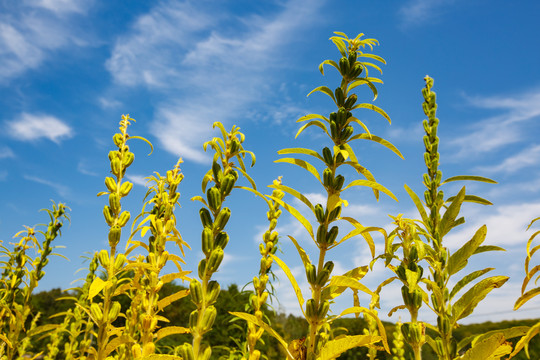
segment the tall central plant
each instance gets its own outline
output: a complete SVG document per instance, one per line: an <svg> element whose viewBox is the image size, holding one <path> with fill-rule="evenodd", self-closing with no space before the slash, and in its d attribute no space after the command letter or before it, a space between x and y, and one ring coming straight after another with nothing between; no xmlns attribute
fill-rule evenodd
<svg viewBox="0 0 540 360"><path fill-rule="evenodd" d="M393 194L377 182L369 170L362 166L350 144L355 140L371 140L388 148L401 157L399 152L390 142L370 133L366 125L351 113L357 109L369 109L380 114L390 122L389 116L380 108L370 103L357 104L358 96L352 91L360 85L367 85L377 98L377 90L374 83L383 83L380 79L367 75L370 68L380 70L379 66L367 61L372 60L384 63L382 57L362 51L366 48L372 49L378 42L374 39L362 39L363 33L351 40L342 32L331 38L342 56L338 61L326 60L321 63L319 68L322 74L324 65L329 65L338 70L342 78L340 86L333 91L326 86L318 87L309 93L321 92L329 96L338 108L327 116L312 114L300 118L298 122L307 122L299 129L297 136L309 127L317 126L330 138L330 145L321 149L292 148L280 150L279 154L307 155L321 161L324 167L320 173L315 165L298 158L283 158L276 161L297 165L306 170L318 180L326 193L326 204L314 204L299 191L281 184L270 186L289 194L306 205L317 218L314 227L300 211L280 198L273 196L269 197L292 214L303 226L319 250L317 259L313 262L294 237L289 236L301 257L311 289L311 298L305 301L297 282L287 265L275 255L270 255L287 275L295 291L303 314L310 327L305 338L296 340L288 344L259 319L242 313L237 315L266 329L286 347L289 359L333 359L346 350L359 346L372 346L380 341L389 352L383 326L374 311L359 306L358 297L355 296L354 306L342 312L339 316L363 313L373 318L378 325L380 335L362 335L331 338L332 322L337 316L329 316L330 303L349 287L356 295L358 291L374 294L359 281L367 272L368 266L359 266L342 275L332 275L334 264L328 257L330 251L352 237L362 235L374 256L375 245L369 232L384 230L377 228L367 228L354 218L341 215L341 209L348 204L341 196L344 191L355 186L366 186L372 189L378 200L380 190L395 199ZM339 167L349 165L365 179L356 179L345 185L345 177L339 173ZM355 228L344 236L339 237L340 226L336 225L339 220L350 223ZM359 125L364 132L358 133L353 124Z"/></svg>

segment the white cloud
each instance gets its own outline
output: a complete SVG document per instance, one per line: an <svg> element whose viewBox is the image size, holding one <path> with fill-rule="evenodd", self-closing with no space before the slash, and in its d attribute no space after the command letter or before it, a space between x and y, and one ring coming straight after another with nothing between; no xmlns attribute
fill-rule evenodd
<svg viewBox="0 0 540 360"><path fill-rule="evenodd" d="M95 172L91 170L91 166L89 166L88 162L84 160L80 160L77 166L77 170L81 173L85 175L93 176L97 176L99 175Z"/></svg>
<svg viewBox="0 0 540 360"><path fill-rule="evenodd" d="M98 100L100 106L105 109L114 109L118 108L123 105L120 101L112 99L108 99L103 97L100 97Z"/></svg>
<svg viewBox="0 0 540 360"><path fill-rule="evenodd" d="M253 116L253 104L259 101L265 88L273 81L278 81L275 70L283 65L273 60L282 48L294 38L288 35L294 32L297 38L299 32L318 9L319 1L308 7L298 0L286 2L277 15L265 17L245 16L240 18L236 15L217 13L214 7L192 6L189 2L168 1L156 6L147 14L138 18L127 34L119 38L106 65L117 84L127 86L144 86L164 93L166 99L158 105L154 116L155 122L151 127L164 148L175 155L199 162L206 162L210 157L203 153L200 144L212 136L211 124L217 121L227 124L244 122ZM233 35L221 30L231 26L230 21L243 29ZM298 18L305 19L301 24Z"/></svg>
<svg viewBox="0 0 540 360"><path fill-rule="evenodd" d="M525 140L526 136L531 134L531 131L525 131L525 127L540 116L540 89L512 97L502 97L498 96L490 97L472 97L468 100L472 106L476 107L504 111L502 113L486 119L472 125L465 135L461 135L448 143L452 146L457 146L459 149L454 160L471 156L471 154L482 154L495 151L507 145L518 143Z"/></svg>
<svg viewBox="0 0 540 360"><path fill-rule="evenodd" d="M513 173L524 168L536 166L540 164L540 144L532 147L523 150L517 154L506 158L499 165L490 166L478 167L478 170L493 173L503 172L508 173Z"/></svg>
<svg viewBox="0 0 540 360"><path fill-rule="evenodd" d="M129 174L131 175L126 175L126 178L134 184L137 185L145 187L149 187L147 186L148 182L148 177L140 175L135 175Z"/></svg>
<svg viewBox="0 0 540 360"><path fill-rule="evenodd" d="M45 138L57 143L66 138L69 138L73 136L73 129L57 118L49 115L37 115L26 113L22 113L18 118L7 123L7 132L14 138L21 141L30 141L37 140L41 138Z"/></svg>
<svg viewBox="0 0 540 360"><path fill-rule="evenodd" d="M443 8L454 3L454 0L410 0L399 9L399 15L401 19L401 25L404 27L417 26L432 22L435 19L439 16Z"/></svg>
<svg viewBox="0 0 540 360"><path fill-rule="evenodd" d="M0 149L0 159L8 158L12 158L16 156L15 155L13 152L9 147L5 146L1 148Z"/></svg>
<svg viewBox="0 0 540 360"><path fill-rule="evenodd" d="M44 179L40 177L35 176L23 175L24 179L48 186L54 189L54 191L58 193L58 195L59 195L65 198L69 196L71 191L70 190L67 186L47 180Z"/></svg>
<svg viewBox="0 0 540 360"><path fill-rule="evenodd" d="M82 1L56 0L37 0L26 3L21 3L12 7L9 13L0 14L0 82L4 82L20 75L30 69L36 69L48 56L51 51L61 49L71 45L84 46L88 43L78 35L77 23L67 15L75 13L79 14L84 13L86 7ZM66 15L59 21L58 15Z"/></svg>

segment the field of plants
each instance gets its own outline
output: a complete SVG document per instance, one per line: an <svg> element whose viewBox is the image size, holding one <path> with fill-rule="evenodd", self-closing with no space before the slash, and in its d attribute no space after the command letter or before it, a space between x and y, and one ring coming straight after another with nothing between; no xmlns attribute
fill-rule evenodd
<svg viewBox="0 0 540 360"><path fill-rule="evenodd" d="M293 147L280 150L276 162L300 168L309 177L315 178L326 197L321 203L313 203L303 189L293 188L278 176L272 184L256 184L249 174L257 155L244 148L246 137L236 125L229 129L219 122L214 123L215 137L201 145L214 159L201 183L201 194L190 199L200 203L200 243L188 243L181 236L183 224L176 216L182 190L182 158L164 174L156 173L150 178L142 212L133 214L122 206L134 186L126 177L135 157L129 146L135 142L151 142L130 132L133 118L122 114L118 133L113 135L109 154L110 174L103 174L103 220L108 229L108 246L89 256L85 284L60 296L61 310L56 314L41 315L34 291L46 274L46 266L56 251L54 243L70 219L69 204L55 203L45 212L49 217L46 226L26 227L10 242L2 242L0 298L0 358L6 360L42 357L46 359L146 359L150 360L273 359L329 360L338 358L399 359L508 359L529 356L529 346L539 339L540 322L514 324L501 328L468 328L475 331L464 335L460 323L472 314L490 292L503 288L509 277L490 274L491 267L470 272L466 266L472 259L505 249L484 243L488 227L481 225L470 239L464 239L456 251L450 251L444 239L467 220L462 215L462 206L489 206L491 201L467 192L467 183L496 183L490 178L472 175L443 177L439 148L436 87L435 80L426 75L419 112L424 111L423 136L425 172L420 180L426 189L421 195L404 185L418 212L415 219L392 213L393 230L389 231L341 213L350 203L341 196L354 187L368 187L374 197L397 198L362 164L356 147L359 142L372 142L402 158L398 147L371 132L358 113L371 111L390 123L390 116L371 101L377 99L380 67L386 61L375 53L378 40L336 32L331 39L337 50L333 59L324 60L319 67L321 75L333 70L340 78L339 83L315 88L308 94L323 93L336 105L325 114L307 114L298 120L297 138L307 131L318 132L323 140L318 149ZM215 278L231 241L226 226L235 219L225 200L247 190L267 205L267 228L260 240L259 253L250 255L260 259L258 267L253 269L253 281L240 291L235 285L225 290ZM540 250L536 223L540 218L530 219L530 237L522 256L526 274L520 294L516 294L516 310L540 293L537 283L540 266L533 256ZM290 319L275 313L269 305L275 294L273 285L277 269L283 272L294 290L303 317ZM369 249L372 261L338 273L335 269L333 250L354 239ZM291 214L319 250L312 258L294 235L276 232L282 213ZM284 262L278 250L283 242L293 243L311 292L303 292L291 267L298 265ZM382 263L394 274L375 288L369 288L362 281L376 263ZM401 297L392 309L380 308L380 292L392 283L400 283ZM187 249L201 249L197 272L184 270ZM383 323L378 314L400 311L408 316L395 324ZM332 310L337 298L352 293L350 307L338 313ZM423 321L420 308L436 315L436 324ZM449 183L461 185L459 192L449 194L444 188ZM384 237L384 249L376 248L373 235ZM372 97L363 100L359 89L368 89ZM359 294L369 295L370 304L361 304Z"/></svg>

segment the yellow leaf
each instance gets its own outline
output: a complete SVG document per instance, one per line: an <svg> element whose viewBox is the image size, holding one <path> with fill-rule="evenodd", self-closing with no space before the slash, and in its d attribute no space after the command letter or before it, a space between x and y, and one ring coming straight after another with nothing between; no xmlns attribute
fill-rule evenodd
<svg viewBox="0 0 540 360"><path fill-rule="evenodd" d="M160 329L156 334L156 341L157 341L167 336L173 335L176 334L181 334L188 333L191 331L187 328L178 326L170 326Z"/></svg>
<svg viewBox="0 0 540 360"><path fill-rule="evenodd" d="M133 342L133 340L130 336L126 335L124 335L116 337L109 342L105 348L105 356L107 356L115 350L115 349L124 344Z"/></svg>
<svg viewBox="0 0 540 360"><path fill-rule="evenodd" d="M188 295L189 294L189 290L182 290L174 294L168 296L158 301L158 308L161 310L168 306L169 305L173 302L178 300Z"/></svg>
<svg viewBox="0 0 540 360"><path fill-rule="evenodd" d="M360 335L356 335L354 336L345 336L334 340L328 341L322 349L320 353L319 360L329 360L337 358L341 354L346 351L350 349L362 346L368 346L374 343L378 342L382 340L382 336Z"/></svg>
<svg viewBox="0 0 540 360"><path fill-rule="evenodd" d="M285 273L294 289L295 292L301 308L302 312L304 312L303 308L304 300L299 286L295 278L286 264L280 259L274 255L270 254L271 258L278 264Z"/></svg>
<svg viewBox="0 0 540 360"><path fill-rule="evenodd" d="M88 297L90 301L91 300L98 294L106 287L109 287L113 284L109 281L105 281L100 278L100 277L96 276L93 281L91 285L90 285Z"/></svg>

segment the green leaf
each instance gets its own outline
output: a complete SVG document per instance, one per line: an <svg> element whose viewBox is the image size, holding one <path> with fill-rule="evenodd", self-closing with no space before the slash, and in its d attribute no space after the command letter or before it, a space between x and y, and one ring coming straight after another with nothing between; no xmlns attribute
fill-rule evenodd
<svg viewBox="0 0 540 360"><path fill-rule="evenodd" d="M490 245L486 245L482 246L479 246L474 253L475 254L477 254L490 251L507 251L503 248L498 246Z"/></svg>
<svg viewBox="0 0 540 360"><path fill-rule="evenodd" d="M511 359L513 357L518 353L525 347L526 354L528 358L530 358L528 350L528 345L531 339L535 336L540 332L540 322L538 322L538 323L531 327L525 336L524 336L519 340L514 349L514 350L510 356Z"/></svg>
<svg viewBox="0 0 540 360"><path fill-rule="evenodd" d="M327 122L329 122L329 120L325 117L319 114L309 114L304 116L303 116L296 121L297 122L301 122L313 119L319 119L324 120Z"/></svg>
<svg viewBox="0 0 540 360"><path fill-rule="evenodd" d="M300 212L290 205L286 203L280 199L276 198L277 197L267 196L279 204L284 208L300 222L308 232L313 240L315 240L314 237L313 229L310 223Z"/></svg>
<svg viewBox="0 0 540 360"><path fill-rule="evenodd" d="M398 201L398 199L386 188L380 184L379 183L367 180L354 180L345 187L342 189L345 190L353 186L366 186L380 191L386 194L390 197L396 201Z"/></svg>
<svg viewBox="0 0 540 360"><path fill-rule="evenodd" d="M324 65L330 65L334 67L340 72L340 69L337 63L333 60L324 60L319 66L319 70L323 76L324 74Z"/></svg>
<svg viewBox="0 0 540 360"><path fill-rule="evenodd" d="M524 304L531 299L539 295L540 293L540 287L538 287L530 290L519 297L514 306L514 310L518 309Z"/></svg>
<svg viewBox="0 0 540 360"><path fill-rule="evenodd" d="M279 156L280 155L289 154L303 154L312 156L324 162L324 160L322 156L314 150L302 148L286 148L288 149L283 149L278 151Z"/></svg>
<svg viewBox="0 0 540 360"><path fill-rule="evenodd" d="M368 103L362 103L354 106L353 109L363 108L371 110L376 112L383 116L391 125L391 120L390 118L385 111L378 107L372 104Z"/></svg>
<svg viewBox="0 0 540 360"><path fill-rule="evenodd" d="M270 335L276 339L283 347L287 352L289 360L294 358L288 353L288 345L286 341L270 326L262 321L253 315L247 313L241 312L228 312L232 315L249 322L254 324L262 328Z"/></svg>
<svg viewBox="0 0 540 360"><path fill-rule="evenodd" d="M332 37L331 40L336 46L340 52L342 56L347 57L347 50L343 40L339 38L336 37Z"/></svg>
<svg viewBox="0 0 540 360"><path fill-rule="evenodd" d="M509 328L493 330L479 335L474 336L471 344L473 347L480 342L490 337L494 334L498 333L502 334L506 340L514 338L525 335L528 332L529 328L528 326L517 326Z"/></svg>
<svg viewBox="0 0 540 360"><path fill-rule="evenodd" d="M372 296L376 295L368 288L367 287L351 277L345 276L336 275L331 277L329 286L344 287L357 290L362 291Z"/></svg>
<svg viewBox="0 0 540 360"><path fill-rule="evenodd" d="M347 92L349 92L356 87L363 84L367 84L368 86L372 91L374 95L374 100L377 98L378 94L377 90L373 83L371 82L374 80L378 80L377 82L383 83L379 79L373 78L364 78L356 80L349 85L347 89Z"/></svg>
<svg viewBox="0 0 540 360"><path fill-rule="evenodd" d="M460 359L465 360L487 360L498 359L504 355L511 353L513 347L509 344L505 343L504 335L500 333L497 333L482 341L469 349Z"/></svg>
<svg viewBox="0 0 540 360"><path fill-rule="evenodd" d="M428 224L429 223L429 219L425 210L424 206L419 197L415 194L413 190L411 189L405 184L405 186L404 184L405 189L413 201L415 205L421 216L422 220L424 224Z"/></svg>
<svg viewBox="0 0 540 360"><path fill-rule="evenodd" d="M293 164L301 167L308 171L319 180L319 181L322 185L322 182L320 178L320 176L316 168L308 162L300 159L290 158L284 158L273 161L277 163L281 162Z"/></svg>
<svg viewBox="0 0 540 360"><path fill-rule="evenodd" d="M295 238L289 235L288 236L291 240L295 246L302 260L304 267L307 268L307 266L311 264L311 262L308 255L307 255L305 251L298 243Z"/></svg>
<svg viewBox="0 0 540 360"><path fill-rule="evenodd" d="M487 268L485 269L476 271L467 275L464 277L453 287L449 297L450 300L464 287L472 281L492 270L494 270L494 268Z"/></svg>
<svg viewBox="0 0 540 360"><path fill-rule="evenodd" d="M320 128L329 136L330 136L326 127L325 124L320 121L316 120L313 120L306 124L305 124L300 128L295 136L295 139L307 128L311 126L316 126Z"/></svg>
<svg viewBox="0 0 540 360"><path fill-rule="evenodd" d="M473 255L477 249L485 239L487 232L487 228L484 224L474 235L471 240L470 240L454 253L450 257L448 261L447 270L449 275L453 275L465 267L468 262L469 257Z"/></svg>
<svg viewBox="0 0 540 360"><path fill-rule="evenodd" d="M455 225L454 222L456 218L460 211L461 205L463 202L465 195L465 187L463 187L455 198L448 207L445 212L439 224L439 231L441 238L445 236Z"/></svg>
<svg viewBox="0 0 540 360"><path fill-rule="evenodd" d="M483 205L493 205L490 201L478 196L474 195L466 195L464 199L464 202L477 203ZM446 202L450 202L454 200L455 198L455 196L454 196L447 198Z"/></svg>
<svg viewBox="0 0 540 360"><path fill-rule="evenodd" d="M272 188L277 189L290 194L302 202L307 206L313 211L314 211L314 207L312 203L302 194L296 190L287 186L283 185L271 185L268 187Z"/></svg>
<svg viewBox="0 0 540 360"><path fill-rule="evenodd" d="M286 264L280 259L271 253L269 256L277 263L284 272L288 278L291 283L296 294L296 296L299 302L302 312L304 312L303 308L304 300L301 290L294 276Z"/></svg>
<svg viewBox="0 0 540 360"><path fill-rule="evenodd" d="M312 93L317 92L321 92L326 94L331 97L334 101L334 102L336 101L335 98L334 94L332 91L332 90L325 86L319 86L311 91L307 96L309 97Z"/></svg>
<svg viewBox="0 0 540 360"><path fill-rule="evenodd" d="M349 141L360 139L370 140L378 143L389 149L401 158L404 159L403 155L400 152L395 146L388 141L380 137L373 135L363 134L359 134L350 138Z"/></svg>
<svg viewBox="0 0 540 360"><path fill-rule="evenodd" d="M475 285L464 294L452 307L452 319L454 323L470 315L478 304L481 301L495 288L501 287L509 278L505 276L496 276L484 279Z"/></svg>
<svg viewBox="0 0 540 360"><path fill-rule="evenodd" d="M441 185L443 185L450 182L457 181L462 181L467 180L472 181L476 181L494 184L497 184L497 182L489 178L478 176L464 175L460 175L462 176L454 176L447 179L442 182Z"/></svg>
<svg viewBox="0 0 540 360"><path fill-rule="evenodd" d="M321 350L318 359L323 360L328 360L335 359L341 354L346 351L357 347L366 346L373 344L382 340L382 337L378 336L366 335L356 335L352 336L345 336L332 340L328 341Z"/></svg>

